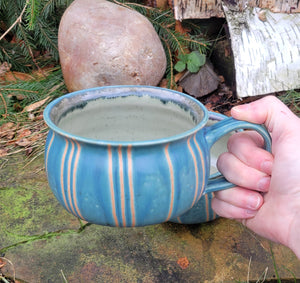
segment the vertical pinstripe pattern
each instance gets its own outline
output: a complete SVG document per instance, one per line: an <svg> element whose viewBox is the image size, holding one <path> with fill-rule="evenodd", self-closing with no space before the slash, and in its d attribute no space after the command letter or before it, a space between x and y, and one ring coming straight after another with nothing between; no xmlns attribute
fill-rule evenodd
<svg viewBox="0 0 300 283"><path fill-rule="evenodd" d="M62 200L67 210L74 215L79 217L84 220L85 220L80 210L78 205L76 185L78 165L79 163L81 148L80 144L76 141L70 140L65 139L65 146L62 157L61 161L60 170L60 192L62 196ZM67 178L64 181L64 176Z"/></svg>
<svg viewBox="0 0 300 283"><path fill-rule="evenodd" d="M74 143L71 139L70 144L71 142L71 152L69 154L68 164L67 181L68 199L69 200L70 208L73 214L75 214L75 212L72 201L71 188L71 170L72 160L74 152Z"/></svg>
<svg viewBox="0 0 300 283"><path fill-rule="evenodd" d="M68 149L69 142L66 138L65 141L65 147L62 158L61 163L60 169L61 167L60 173L61 191L61 193L63 197L63 201L67 210L71 213L71 211L66 199L64 183L64 174L65 176L64 170L66 157Z"/></svg>
<svg viewBox="0 0 300 283"><path fill-rule="evenodd" d="M168 163L169 171L170 178L171 190L170 202L168 215L166 219L167 222L171 217L173 211L174 201L175 192L173 191L175 190L174 185L174 171L172 163L168 150L168 148L170 144L167 144L164 149L167 162Z"/></svg>
<svg viewBox="0 0 300 283"><path fill-rule="evenodd" d="M182 224L182 222L180 216L179 216L176 218L178 223Z"/></svg>
<svg viewBox="0 0 300 283"><path fill-rule="evenodd" d="M108 158L109 176L109 180L111 197L111 201L113 218L115 222L115 226L118 227L119 227L119 222L117 217L115 201L114 183L113 176L113 169L112 152L112 148L109 144L108 149Z"/></svg>
<svg viewBox="0 0 300 283"><path fill-rule="evenodd" d="M193 207L196 202L198 194L199 178L199 171L197 162L195 154L191 146L190 141L192 137L192 135L188 140L187 142L190 153L191 153L194 165L195 183L195 191L193 200L192 205Z"/></svg>
<svg viewBox="0 0 300 283"><path fill-rule="evenodd" d="M129 226L134 227L136 223L135 199L134 194L133 171L132 152L132 146L129 145L126 149L126 147L119 146L115 149L108 145L108 156L109 178L110 190L112 209L112 213L115 224L115 226L122 226L124 227Z"/></svg>
<svg viewBox="0 0 300 283"><path fill-rule="evenodd" d="M118 148L118 149L119 171L118 169L119 174L119 178L120 188L119 187L120 195L121 209L122 221L122 225L125 226L126 226L126 222L125 205L125 191L124 176L123 159L122 152L122 148L120 145Z"/></svg>
<svg viewBox="0 0 300 283"><path fill-rule="evenodd" d="M125 147L121 146L107 146L107 160L109 192L110 197L112 221L110 225L117 226L141 226L141 220L137 223L135 203L134 169L134 157L135 153L131 145ZM57 179L59 183L57 187L60 198L60 200L68 211L78 217L85 220L85 218L80 209L81 201L77 191L77 182L84 178L81 169L80 158L82 151L81 144L75 140L63 138L52 131L48 140L45 154L46 168L53 170L53 166L48 168L48 161L52 164L56 162L56 148L53 146L56 142L57 138L62 145L59 150L61 156L58 167L55 167L59 174ZM218 216L211 210L211 195L204 195L199 201L198 198L204 190L203 170L204 162L203 154L200 146L195 137L195 135L187 139L187 151L194 167L193 174L195 190L191 196L193 200L193 206L201 206L199 213L200 222L210 221ZM166 209L164 221L169 221L174 213L176 194L176 180L178 172L173 159L173 152L171 151L170 144L164 146L163 151L166 162L166 172L169 183L169 205ZM185 216L176 218L176 222L181 223L186 223Z"/></svg>
<svg viewBox="0 0 300 283"><path fill-rule="evenodd" d="M130 206L132 221L132 225L130 226L134 227L136 225L135 212L135 202L134 193L133 180L133 176L132 157L132 146L128 146L127 152L128 166L128 173L129 183L130 201Z"/></svg>
<svg viewBox="0 0 300 283"><path fill-rule="evenodd" d="M198 143L196 138L196 134L195 134L193 139L199 154L201 162L201 167L203 171L202 181L201 190L200 194L198 195L201 196L203 194L205 186L205 164L203 154L201 148ZM199 197L197 200L198 201Z"/></svg>
<svg viewBox="0 0 300 283"><path fill-rule="evenodd" d="M49 153L55 136L55 133L51 131L50 130L49 134L51 133L52 135L50 140L48 146L45 156L45 167L47 173L48 171L48 165Z"/></svg>
<svg viewBox="0 0 300 283"><path fill-rule="evenodd" d="M78 206L76 190L76 179L78 166L80 154L81 152L81 148L80 144L76 141L75 142L77 149L76 154L74 162L73 177L72 181L73 195L74 206L76 211L77 216L81 218L81 219L85 219L84 218L82 215Z"/></svg>

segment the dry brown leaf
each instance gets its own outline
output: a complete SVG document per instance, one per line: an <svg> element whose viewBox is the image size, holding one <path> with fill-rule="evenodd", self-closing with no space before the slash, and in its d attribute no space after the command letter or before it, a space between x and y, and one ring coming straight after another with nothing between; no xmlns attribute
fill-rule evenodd
<svg viewBox="0 0 300 283"><path fill-rule="evenodd" d="M185 71L178 73L174 76L174 81L177 83L185 73Z"/></svg>
<svg viewBox="0 0 300 283"><path fill-rule="evenodd" d="M18 138L18 140L24 137L26 137L30 136L32 132L30 131L32 130L26 129L22 129L18 131L17 140Z"/></svg>
<svg viewBox="0 0 300 283"><path fill-rule="evenodd" d="M42 106L44 104L45 104L50 97L49 96L44 99L40 101L34 103L25 107L22 112L31 112Z"/></svg>
<svg viewBox="0 0 300 283"><path fill-rule="evenodd" d="M38 79L42 79L46 77L53 71L53 67L49 66L51 67L48 67L40 68L32 72L32 76L33 75Z"/></svg>
<svg viewBox="0 0 300 283"><path fill-rule="evenodd" d="M182 34L187 35L187 34L190 30L183 27L182 22L178 20L176 20L175 27L175 31L176 31Z"/></svg>
<svg viewBox="0 0 300 283"><path fill-rule="evenodd" d="M32 144L32 141L26 138L22 138L22 139L16 141L15 144L19 146L24 147L28 146Z"/></svg>
<svg viewBox="0 0 300 283"><path fill-rule="evenodd" d="M1 125L0 128L0 133L3 132L10 130L15 126L15 124L11 122L7 122L7 123Z"/></svg>
<svg viewBox="0 0 300 283"><path fill-rule="evenodd" d="M176 90L180 92L183 92L183 90L182 86L178 86Z"/></svg>
<svg viewBox="0 0 300 283"><path fill-rule="evenodd" d="M214 109L212 103L208 102L210 103L206 103L205 106L208 111L214 111Z"/></svg>
<svg viewBox="0 0 300 283"><path fill-rule="evenodd" d="M36 141L42 138L43 138L44 135L40 133L38 134L32 135L30 139L32 142Z"/></svg>
<svg viewBox="0 0 300 283"><path fill-rule="evenodd" d="M0 268L1 268L6 265L6 262L1 259L3 258L0 258ZM1 149L0 148L0 150L1 150Z"/></svg>
<svg viewBox="0 0 300 283"><path fill-rule="evenodd" d="M14 137L16 128L15 124L11 122L10 122L3 124L0 128L0 136L1 138L6 137L8 139L12 139Z"/></svg>
<svg viewBox="0 0 300 283"><path fill-rule="evenodd" d="M0 66L0 76L4 76L6 72L10 71L11 66L12 65L7 62L3 62Z"/></svg>
<svg viewBox="0 0 300 283"><path fill-rule="evenodd" d="M35 117L35 120L43 120L43 113L40 113L39 115Z"/></svg>
<svg viewBox="0 0 300 283"><path fill-rule="evenodd" d="M3 157L7 155L8 149L9 148L0 148L0 157ZM2 264L0 260L0 269L2 267L1 264Z"/></svg>
<svg viewBox="0 0 300 283"><path fill-rule="evenodd" d="M177 262L177 264L182 268L180 269L185 269L189 266L189 262L187 258L188 257L181 257L183 258L179 258Z"/></svg>
<svg viewBox="0 0 300 283"><path fill-rule="evenodd" d="M5 73L4 78L3 80L9 82L16 82L18 80L27 81L32 80L35 78L29 74L20 72L14 72L10 71Z"/></svg>
<svg viewBox="0 0 300 283"><path fill-rule="evenodd" d="M163 88L167 88L168 82L166 79L162 79L159 85L159 87Z"/></svg>

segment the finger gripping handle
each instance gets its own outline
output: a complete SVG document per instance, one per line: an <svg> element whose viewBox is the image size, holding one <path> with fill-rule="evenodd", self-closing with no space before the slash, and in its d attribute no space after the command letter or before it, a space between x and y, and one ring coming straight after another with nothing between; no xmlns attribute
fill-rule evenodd
<svg viewBox="0 0 300 283"><path fill-rule="evenodd" d="M249 122L237 120L230 117L219 122L209 127L205 127L205 136L209 149L211 148L213 144L223 136L233 131L244 129L245 130L254 130L258 132L262 136L264 140L264 149L271 152L272 142L271 137L267 130L265 126L263 125L254 124ZM223 175L218 176L213 178L209 178L208 183L206 187L205 192L206 193L222 190L234 187L235 185L227 181Z"/></svg>

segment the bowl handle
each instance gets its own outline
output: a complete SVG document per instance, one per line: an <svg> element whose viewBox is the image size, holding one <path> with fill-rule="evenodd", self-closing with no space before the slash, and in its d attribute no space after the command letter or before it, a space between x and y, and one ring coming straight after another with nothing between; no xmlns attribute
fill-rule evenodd
<svg viewBox="0 0 300 283"><path fill-rule="evenodd" d="M231 117L223 120L211 126L203 128L204 134L209 150L215 142L223 136L233 131L244 129L245 130L254 130L258 132L262 136L264 140L264 149L271 152L272 144L271 137L267 130L265 126L263 125L254 124L249 122L237 120ZM228 182L222 174L215 174L211 176L210 175L207 185L205 189L204 194L226 189L231 188L237 186L232 183Z"/></svg>

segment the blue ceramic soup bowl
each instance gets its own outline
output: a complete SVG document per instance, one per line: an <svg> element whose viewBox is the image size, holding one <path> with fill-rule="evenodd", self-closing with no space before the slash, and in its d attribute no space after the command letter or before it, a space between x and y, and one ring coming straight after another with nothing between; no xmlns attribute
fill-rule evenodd
<svg viewBox="0 0 300 283"><path fill-rule="evenodd" d="M270 151L271 143L270 136L263 126L235 120L231 118L225 119L209 127L205 127L208 120L208 111L199 101L187 95L172 90L148 86L108 86L84 90L68 94L51 102L44 111L44 118L50 129L45 146L45 164L49 185L58 201L72 214L82 219L95 224L126 227L143 226L165 222L182 215L197 203L202 195L235 186L222 178L210 179L210 149L216 141L229 132L239 129L252 129L260 133L265 141L265 148Z"/></svg>

